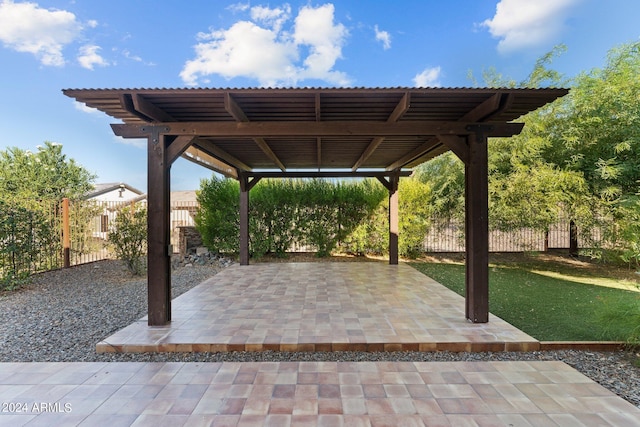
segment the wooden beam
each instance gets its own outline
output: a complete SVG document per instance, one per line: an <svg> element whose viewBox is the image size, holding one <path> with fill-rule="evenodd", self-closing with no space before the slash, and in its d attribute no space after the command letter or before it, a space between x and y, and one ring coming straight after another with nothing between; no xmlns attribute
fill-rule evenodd
<svg viewBox="0 0 640 427"><path fill-rule="evenodd" d="M237 122L249 122L249 120L242 109L228 92L224 96L225 109ZM287 169L285 166L273 151L263 137L255 137L254 140L259 147L267 156L272 161L283 171Z"/></svg>
<svg viewBox="0 0 640 427"><path fill-rule="evenodd" d="M390 123L398 121L408 110L410 106L410 92L405 92L403 96L396 106L393 111L390 115L386 121Z"/></svg>
<svg viewBox="0 0 640 427"><path fill-rule="evenodd" d="M146 122L150 121L152 119L136 110L134 105L130 94L119 94L119 101L122 108L133 115L141 119Z"/></svg>
<svg viewBox="0 0 640 427"><path fill-rule="evenodd" d="M388 118L386 122L391 123L395 122L406 113L410 105L410 93L406 92L396 106ZM385 139L384 137L375 137L370 143L353 166L351 170L356 171L373 153Z"/></svg>
<svg viewBox="0 0 640 427"><path fill-rule="evenodd" d="M316 142L317 160L317 166L319 172L322 166L322 143L321 138L316 138Z"/></svg>
<svg viewBox="0 0 640 427"><path fill-rule="evenodd" d="M356 171L373 153L385 139L384 137L376 137L372 139L372 140L356 162L351 169L352 171Z"/></svg>
<svg viewBox="0 0 640 427"><path fill-rule="evenodd" d="M264 138L256 137L254 140L264 153L276 164L278 168L285 172L286 168L277 156L272 150Z"/></svg>
<svg viewBox="0 0 640 427"><path fill-rule="evenodd" d="M218 158L224 162L240 170L249 171L253 169L246 164L230 154L218 147L212 143L210 143L205 146L200 145L200 149L204 152Z"/></svg>
<svg viewBox="0 0 640 427"><path fill-rule="evenodd" d="M315 97L315 118L316 122L322 121L321 120L321 101L320 94L316 92Z"/></svg>
<svg viewBox="0 0 640 427"><path fill-rule="evenodd" d="M167 148L166 158L168 163L171 164L186 151L197 138L192 136L181 135L176 138Z"/></svg>
<svg viewBox="0 0 640 427"><path fill-rule="evenodd" d="M208 154L197 148L192 146L187 149L182 155L183 158L218 173L230 178L238 179L238 175L237 170L233 167Z"/></svg>
<svg viewBox="0 0 640 427"><path fill-rule="evenodd" d="M373 121L326 121L322 122L308 121L277 121L272 122L168 122L160 124L166 128L165 135L186 135L216 137L263 137L263 138L288 136L293 137L349 137L368 136L372 137L395 136L431 136L451 134L456 135L468 135L476 132L476 126L484 124L446 121L403 121L392 123ZM485 130L486 135L492 137L507 137L520 133L523 127L524 123L492 123L483 125L491 126ZM111 127L116 135L126 138L142 138L148 136L147 125L141 124L112 124Z"/></svg>
<svg viewBox="0 0 640 427"><path fill-rule="evenodd" d="M250 122L246 115L242 109L227 91L224 95L224 106L226 111L238 122Z"/></svg>
<svg viewBox="0 0 640 427"><path fill-rule="evenodd" d="M421 156L437 147L441 142L436 138L429 138L426 142L421 145L403 156L390 165L386 167L386 171L390 171L401 168L413 160Z"/></svg>
<svg viewBox="0 0 640 427"><path fill-rule="evenodd" d="M451 135L439 135L438 139L448 147L464 164L468 164L469 154L469 148L466 142L466 139L462 137Z"/></svg>
<svg viewBox="0 0 640 427"><path fill-rule="evenodd" d="M134 107L137 111L143 114L151 119L156 122L172 122L176 120L173 117L157 106L149 101L145 98L138 94L133 94L132 99Z"/></svg>
<svg viewBox="0 0 640 427"><path fill-rule="evenodd" d="M490 115L498 109L500 105L501 95L500 93L495 93L495 94L467 113L459 121L468 122L480 122Z"/></svg>
<svg viewBox="0 0 640 427"><path fill-rule="evenodd" d="M243 172L244 176L258 178L368 178L366 177L382 179L396 175L404 177L412 176L412 171L394 171L390 172L384 171L355 172L345 171L344 172L338 171L324 171L320 172L312 171L280 172Z"/></svg>

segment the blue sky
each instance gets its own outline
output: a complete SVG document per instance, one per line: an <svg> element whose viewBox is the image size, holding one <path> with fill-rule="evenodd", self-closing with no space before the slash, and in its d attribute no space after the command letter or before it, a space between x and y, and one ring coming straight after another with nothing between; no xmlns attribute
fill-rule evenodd
<svg viewBox="0 0 640 427"><path fill-rule="evenodd" d="M124 182L146 191L146 141L118 139L108 125L117 121L99 112L88 110L60 93L65 88L296 87L399 87L428 86L455 87L471 86L469 71L479 78L484 68L494 67L505 76L523 81L531 70L536 59L562 42L569 50L554 62L553 67L569 77L604 65L608 49L640 39L640 0L447 0L377 1L351 0L327 2L303 1L200 1L115 0L105 1L71 0L42 0L38 1L0 0L0 47L1 81L0 120L3 136L0 149L14 146L35 151L45 140L62 144L65 153L98 176L96 182ZM200 179L209 177L211 172L181 159L172 166L172 190L198 189Z"/></svg>

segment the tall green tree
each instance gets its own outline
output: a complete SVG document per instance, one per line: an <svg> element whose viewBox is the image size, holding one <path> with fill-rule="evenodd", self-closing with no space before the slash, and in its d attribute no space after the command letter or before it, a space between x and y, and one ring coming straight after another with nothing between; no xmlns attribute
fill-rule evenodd
<svg viewBox="0 0 640 427"><path fill-rule="evenodd" d="M39 146L35 152L14 147L0 152L0 193L2 198L41 199L59 200L65 197L76 199L80 198L92 189L92 182L96 177L62 152L62 145L46 141L43 146Z"/></svg>

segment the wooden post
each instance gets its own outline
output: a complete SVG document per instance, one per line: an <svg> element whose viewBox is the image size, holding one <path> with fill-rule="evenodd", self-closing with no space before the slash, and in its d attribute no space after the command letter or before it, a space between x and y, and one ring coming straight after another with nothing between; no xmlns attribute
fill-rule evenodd
<svg viewBox="0 0 640 427"><path fill-rule="evenodd" d="M148 250L148 325L153 326L165 325L171 321L171 277L169 248L170 244L170 232L169 227L170 213L169 209L170 205L170 166L166 160L166 150L167 144L166 137L159 133L159 128L151 129L151 134L148 138L148 205L147 210Z"/></svg>
<svg viewBox="0 0 640 427"><path fill-rule="evenodd" d="M69 210L69 198L63 198L62 203L62 240L63 246L63 268L69 268L71 264L70 261L70 233Z"/></svg>
<svg viewBox="0 0 640 427"><path fill-rule="evenodd" d="M247 176L241 174L239 175L240 189L240 207L239 205L240 229L239 249L240 255L240 265L249 265L249 218L248 214L249 208L249 185Z"/></svg>
<svg viewBox="0 0 640 427"><path fill-rule="evenodd" d="M577 227L574 221L570 219L570 246L569 251L570 255L575 256L577 256L579 252L578 243L578 232Z"/></svg>
<svg viewBox="0 0 640 427"><path fill-rule="evenodd" d="M488 168L487 137L480 131L467 137L467 144L469 148L469 161L465 169L465 215L466 233L466 318L473 323L488 323L489 307L488 299L489 289L488 264L489 258L488 235Z"/></svg>
<svg viewBox="0 0 640 427"><path fill-rule="evenodd" d="M398 265L399 253L398 245L399 237L399 204L398 195L399 175L394 175L390 177L389 196L389 265Z"/></svg>

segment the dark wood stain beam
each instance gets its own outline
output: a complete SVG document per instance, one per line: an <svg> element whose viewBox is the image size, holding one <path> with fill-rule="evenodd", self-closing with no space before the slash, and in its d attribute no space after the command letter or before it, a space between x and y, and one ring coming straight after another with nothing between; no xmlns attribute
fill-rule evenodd
<svg viewBox="0 0 640 427"><path fill-rule="evenodd" d="M402 167L413 160L421 156L430 151L436 147L440 144L439 140L436 138L429 138L427 141L418 147L400 158L386 168L387 171L391 171Z"/></svg>
<svg viewBox="0 0 640 427"><path fill-rule="evenodd" d="M238 122L249 122L248 118L242 109L229 93L225 93L224 103L225 105L225 110ZM254 140L259 147L267 156L272 161L283 171L287 169L285 166L273 151L263 137L255 137Z"/></svg>
<svg viewBox="0 0 640 427"><path fill-rule="evenodd" d="M466 122L478 122L483 121L487 117L493 113L500 107L501 93L496 93L476 107L464 115L460 120Z"/></svg>
<svg viewBox="0 0 640 427"><path fill-rule="evenodd" d="M166 158L168 163L171 164L186 151L197 138L192 136L181 135L176 138L167 148Z"/></svg>
<svg viewBox="0 0 640 427"><path fill-rule="evenodd" d="M412 171L401 171L385 172L381 171L359 172L353 172L347 171L343 172L335 171L324 171L320 172L312 171L280 172L275 171L273 172L249 172L242 174L248 177L263 178L353 178L365 178L369 177L383 180L387 177L395 176L406 177L411 176ZM387 186L383 181L383 185Z"/></svg>
<svg viewBox="0 0 640 427"><path fill-rule="evenodd" d="M217 158L239 170L247 171L251 171L253 169L240 160L213 144L207 144L207 147L200 147L202 151Z"/></svg>
<svg viewBox="0 0 640 427"><path fill-rule="evenodd" d="M169 135L189 135L215 137L261 137L265 138L286 136L301 137L330 137L369 136L373 137L394 136L410 136L463 135L473 134L478 123L442 121L404 121L392 123L373 121L332 121L326 122L304 121L280 121L278 122L167 122L161 125L167 129L162 133ZM487 136L496 137L508 137L519 133L523 129L524 123L491 123L485 131ZM148 133L145 129L149 125L141 124L112 124L111 127L116 135L126 138L145 138Z"/></svg>
<svg viewBox="0 0 640 427"><path fill-rule="evenodd" d="M156 122L172 122L176 120L173 117L157 106L138 94L133 94L132 97L133 104L136 110L141 113L150 118Z"/></svg>
<svg viewBox="0 0 640 427"><path fill-rule="evenodd" d="M237 171L233 166L229 165L210 155L194 147L190 147L181 155L185 159L216 172L220 173L225 176L231 178L238 179L238 175Z"/></svg>
<svg viewBox="0 0 640 427"><path fill-rule="evenodd" d="M469 160L469 148L466 142L465 138L453 135L439 135L438 139L446 145L464 164L468 164Z"/></svg>
<svg viewBox="0 0 640 427"><path fill-rule="evenodd" d="M388 123L397 122L406 112L410 106L410 93L406 92L396 106L387 120ZM384 140L384 137L375 137L356 162L352 168L353 171L357 170L374 152Z"/></svg>

